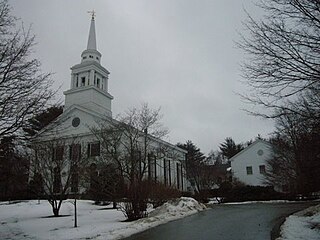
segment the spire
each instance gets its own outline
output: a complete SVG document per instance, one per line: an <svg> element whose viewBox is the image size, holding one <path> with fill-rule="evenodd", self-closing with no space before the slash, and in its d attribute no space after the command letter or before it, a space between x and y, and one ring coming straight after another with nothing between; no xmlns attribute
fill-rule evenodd
<svg viewBox="0 0 320 240"><path fill-rule="evenodd" d="M92 15L90 28L89 33L88 41L87 46L87 50L97 50L96 44L96 40L95 25L95 12L94 10L92 11L88 11L88 13L90 13Z"/></svg>

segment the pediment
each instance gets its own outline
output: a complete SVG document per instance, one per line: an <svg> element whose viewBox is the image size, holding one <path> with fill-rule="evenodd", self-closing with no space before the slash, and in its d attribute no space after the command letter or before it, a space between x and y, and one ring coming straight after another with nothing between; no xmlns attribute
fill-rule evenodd
<svg viewBox="0 0 320 240"><path fill-rule="evenodd" d="M95 112L78 105L73 105L64 111L55 121L50 124L44 129L35 137L35 141L39 140L43 140L55 138L55 139L60 138L66 138L73 137L78 136L76 137L87 135L91 135L91 130L89 129L96 126L102 122L111 122L112 120L111 118Z"/></svg>

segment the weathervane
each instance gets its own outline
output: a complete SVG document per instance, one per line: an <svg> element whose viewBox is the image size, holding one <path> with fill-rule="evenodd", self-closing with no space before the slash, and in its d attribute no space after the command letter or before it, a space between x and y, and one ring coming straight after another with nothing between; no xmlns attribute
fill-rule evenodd
<svg viewBox="0 0 320 240"><path fill-rule="evenodd" d="M89 14L91 14L92 18L93 21L96 15L96 13L93 9L92 11L88 11Z"/></svg>

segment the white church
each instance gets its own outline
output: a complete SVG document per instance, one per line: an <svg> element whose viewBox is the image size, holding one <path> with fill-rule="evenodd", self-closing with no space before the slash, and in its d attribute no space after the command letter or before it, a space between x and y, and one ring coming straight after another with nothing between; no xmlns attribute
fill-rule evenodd
<svg viewBox="0 0 320 240"><path fill-rule="evenodd" d="M95 27L95 18L92 14L87 47L81 54L81 62L71 67L71 73L70 90L64 91L65 99L65 104L63 113L57 119L38 134L33 142L35 149L35 157L39 162L41 161L39 153L41 150L36 147L43 148L43 143L56 141L52 155L52 159L58 159L72 158L75 152L93 163L98 162L102 157L102 144L91 131L92 127L96 126L98 122L105 121L117 121L112 119L112 103L113 97L109 92L108 86L109 76L109 71L101 65L102 54L97 49ZM148 159L148 164L144 177L149 178L181 191L185 191L187 184L185 169L185 159L186 151L179 148L165 141L151 137L152 141L152 146L148 147L148 158L152 155L152 159ZM170 150L167 154L156 154L155 152L160 146ZM57 176L64 176L65 174L63 167L54 169ZM63 142L62 148L58 144ZM76 152L74 148L78 148ZM45 166L38 166L45 168Z"/></svg>

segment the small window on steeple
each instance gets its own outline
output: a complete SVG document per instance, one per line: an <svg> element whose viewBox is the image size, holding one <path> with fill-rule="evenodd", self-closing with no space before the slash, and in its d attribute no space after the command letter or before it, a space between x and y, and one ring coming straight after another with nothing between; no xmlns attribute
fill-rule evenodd
<svg viewBox="0 0 320 240"><path fill-rule="evenodd" d="M100 88L100 78L97 78L97 87Z"/></svg>
<svg viewBox="0 0 320 240"><path fill-rule="evenodd" d="M81 86L85 86L85 77L82 77L81 80Z"/></svg>

